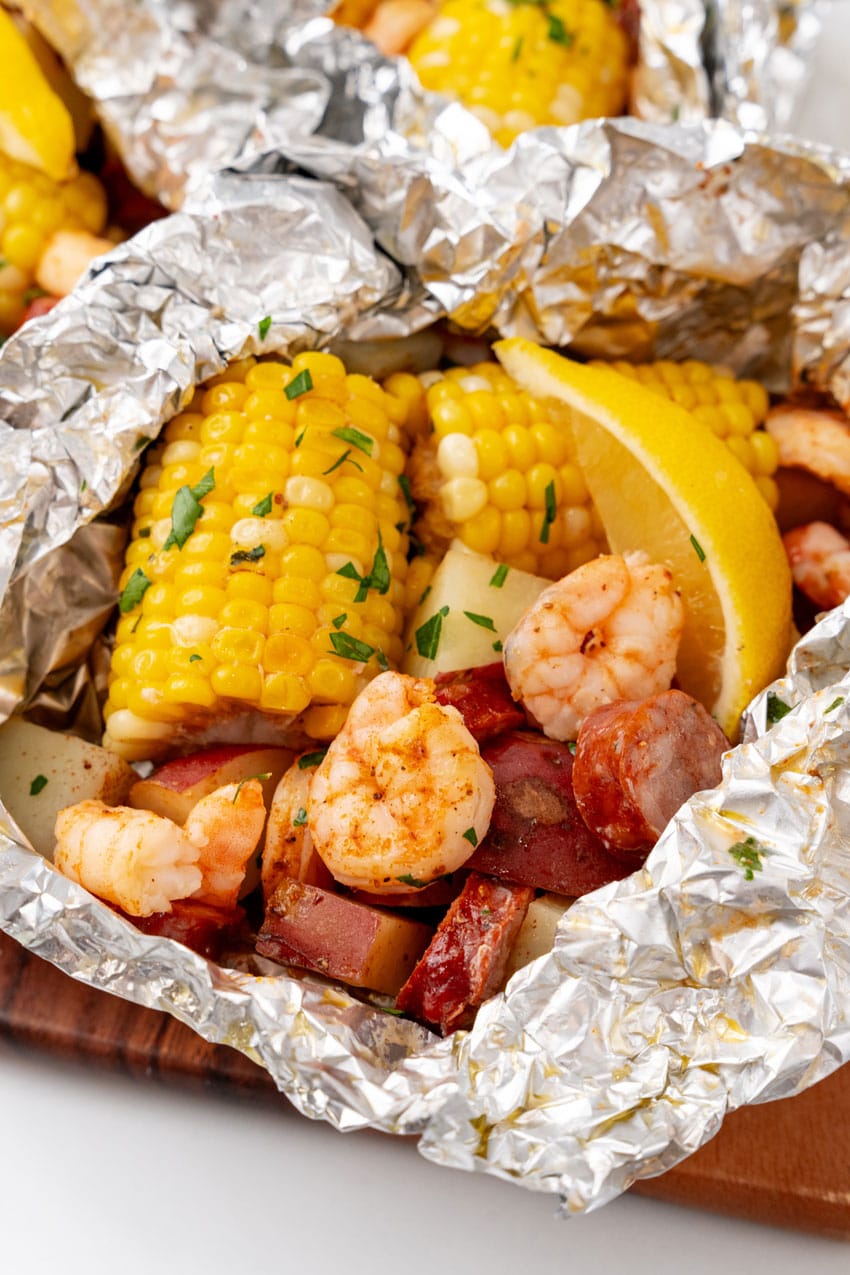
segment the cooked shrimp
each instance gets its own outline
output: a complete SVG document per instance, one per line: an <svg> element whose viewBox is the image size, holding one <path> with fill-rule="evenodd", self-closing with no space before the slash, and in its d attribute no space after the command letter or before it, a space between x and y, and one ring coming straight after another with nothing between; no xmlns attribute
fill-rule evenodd
<svg viewBox="0 0 850 1275"><path fill-rule="evenodd" d="M786 467L802 468L831 483L845 494L850 494L850 423L840 412L804 408L791 405L779 405L769 412L765 427L778 444L780 464Z"/></svg>
<svg viewBox="0 0 850 1275"><path fill-rule="evenodd" d="M313 767L300 767L297 761L284 774L276 787L270 807L262 858L262 881L264 898L268 899L280 878L287 877L306 883L323 887L330 881L327 870L315 851L307 820L307 811L309 807L309 791L313 773Z"/></svg>
<svg viewBox="0 0 850 1275"><path fill-rule="evenodd" d="M197 862L202 874L202 881L192 896L203 902L224 908L232 907L236 904L249 859L256 849L265 824L265 809L260 779L253 778L241 783L228 784L203 797L191 810L185 822L183 831L200 852Z"/></svg>
<svg viewBox="0 0 850 1275"><path fill-rule="evenodd" d="M817 605L825 609L831 609L841 604L850 594L850 542L829 523L816 521L793 529L782 536L795 585Z"/></svg>
<svg viewBox="0 0 850 1275"><path fill-rule="evenodd" d="M346 723L313 776L310 789L309 826L317 851L335 878L343 884L375 893L405 893L455 870L467 860L488 829L495 796L492 774L456 709L436 704L433 682L387 671L370 682L353 703Z"/></svg>
<svg viewBox="0 0 850 1275"><path fill-rule="evenodd" d="M575 739L581 722L595 708L620 699L639 700L670 688L685 614L669 569L650 562L644 553L599 556L547 588L539 596L506 639L504 646L505 671L514 699L521 701L546 735L557 740Z"/></svg>
<svg viewBox="0 0 850 1275"><path fill-rule="evenodd" d="M61 810L57 817L55 828L57 843L54 860L57 869L95 894L135 917L170 911L172 901L192 895L201 885L201 872L197 864L200 850L185 833L169 819L145 811L122 807L111 808L98 800L87 800Z"/></svg>

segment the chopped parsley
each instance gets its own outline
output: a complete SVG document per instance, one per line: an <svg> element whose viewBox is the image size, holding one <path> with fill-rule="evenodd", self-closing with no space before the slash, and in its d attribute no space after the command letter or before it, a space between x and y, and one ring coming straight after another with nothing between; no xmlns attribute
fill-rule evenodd
<svg viewBox="0 0 850 1275"><path fill-rule="evenodd" d="M245 563L253 563L257 562L265 556L265 546L261 544L247 550L239 550L232 554L230 558L230 563L231 567L235 567Z"/></svg>
<svg viewBox="0 0 850 1275"><path fill-rule="evenodd" d="M405 874L394 878L399 882L410 886L416 889L421 889L431 884L431 882L418 879L409 874Z"/></svg>
<svg viewBox="0 0 850 1275"><path fill-rule="evenodd" d="M492 645L493 651L497 653L502 653L503 649L503 644L501 640L497 639Z"/></svg>
<svg viewBox="0 0 850 1275"><path fill-rule="evenodd" d="M766 848L752 836L748 836L744 841L738 842L729 848L728 853L744 870L744 876L746 880L753 880L755 871L763 870L762 855L767 853Z"/></svg>
<svg viewBox="0 0 850 1275"><path fill-rule="evenodd" d="M23 298L25 304L29 304L35 300L46 297L49 295L45 290L37 286L29 287L24 293Z"/></svg>
<svg viewBox="0 0 850 1275"><path fill-rule="evenodd" d="M321 764L327 752L327 748L304 754L298 758L297 764L299 769L306 769L315 767Z"/></svg>
<svg viewBox="0 0 850 1275"><path fill-rule="evenodd" d="M366 598L369 589L373 589L380 594L386 594L390 587L391 580L387 556L379 528L378 533L378 546L369 572L365 575L361 576L351 560L335 572L345 578L358 581L359 585L354 599L355 603L363 602Z"/></svg>
<svg viewBox="0 0 850 1275"><path fill-rule="evenodd" d="M496 632L495 624L491 617L465 611L464 610L463 615L474 624L491 632Z"/></svg>
<svg viewBox="0 0 850 1275"><path fill-rule="evenodd" d="M432 587L429 583L425 588L420 596L419 600L418 605L422 605L432 591Z"/></svg>
<svg viewBox="0 0 850 1275"><path fill-rule="evenodd" d="M137 568L128 581L119 598L119 609L122 614L128 613L141 601L145 593L152 583L141 568Z"/></svg>
<svg viewBox="0 0 850 1275"><path fill-rule="evenodd" d="M83 479L81 483L80 489L81 493L86 491L87 487L88 487L87 480Z"/></svg>
<svg viewBox="0 0 850 1275"><path fill-rule="evenodd" d="M297 812L292 822L294 827L303 827L307 822L307 811L304 807L300 807Z"/></svg>
<svg viewBox="0 0 850 1275"><path fill-rule="evenodd" d="M547 35L550 40L566 48L570 48L575 40L575 34L569 30L558 16L550 11L546 11L546 16L549 24Z"/></svg>
<svg viewBox="0 0 850 1275"><path fill-rule="evenodd" d="M577 741L568 741L567 746L570 753L575 756L577 748Z"/></svg>
<svg viewBox="0 0 850 1275"><path fill-rule="evenodd" d="M313 386L312 378L309 369L304 369L285 387L284 392L288 400L293 400L312 390Z"/></svg>
<svg viewBox="0 0 850 1275"><path fill-rule="evenodd" d="M839 707L844 703L844 696L839 696L824 710L825 714L833 711Z"/></svg>
<svg viewBox="0 0 850 1275"><path fill-rule="evenodd" d="M271 512L273 504L273 493L269 492L266 496L255 505L252 510L252 515L259 517L265 517Z"/></svg>
<svg viewBox="0 0 850 1275"><path fill-rule="evenodd" d="M705 552L695 536L692 533L689 538L690 542L696 553L698 558L701 563L705 562L706 557Z"/></svg>
<svg viewBox="0 0 850 1275"><path fill-rule="evenodd" d="M444 606L416 630L414 637L417 651L420 657L431 660L435 659L439 648L443 620L449 613L449 606Z"/></svg>
<svg viewBox="0 0 850 1275"><path fill-rule="evenodd" d="M374 440L368 435L352 426L343 426L331 431L331 436L339 439L344 442L349 443L371 457L374 449Z"/></svg>
<svg viewBox="0 0 850 1275"><path fill-rule="evenodd" d="M497 568L489 582L489 586L495 588L502 588L508 575L509 569L507 564L501 563Z"/></svg>
<svg viewBox="0 0 850 1275"><path fill-rule="evenodd" d="M546 544L549 542L549 534L550 528L554 522L557 514L557 505L554 481L550 481L547 485L544 492L545 504L544 518L541 527L539 538L541 543Z"/></svg>
<svg viewBox="0 0 850 1275"><path fill-rule="evenodd" d="M47 777L43 774L38 774L32 781L30 787L30 795L35 796L39 795L47 785L48 781Z"/></svg>
<svg viewBox="0 0 850 1275"><path fill-rule="evenodd" d="M263 781L271 778L271 772L263 772L245 778L238 783L232 800L232 804L236 804L242 789L244 785L254 779Z"/></svg>
<svg viewBox="0 0 850 1275"><path fill-rule="evenodd" d="M134 446L134 451L140 451L147 445L150 440L147 436L141 435L136 440Z"/></svg>
<svg viewBox="0 0 850 1275"><path fill-rule="evenodd" d="M462 835L464 840L465 839L475 848L478 844L478 837L474 828L471 825Z"/></svg>
<svg viewBox="0 0 850 1275"><path fill-rule="evenodd" d="M202 659L201 655L197 653L194 653L189 656L188 661L190 664L196 662L200 662Z"/></svg>
<svg viewBox="0 0 850 1275"><path fill-rule="evenodd" d="M171 512L172 528L163 546L166 551L174 546L181 550L192 533L203 512L202 498L210 493L215 487L214 469L212 467L193 488L186 485L179 488L174 499Z"/></svg>
<svg viewBox="0 0 850 1275"><path fill-rule="evenodd" d="M258 332L260 340L264 340L270 329L272 324L272 320L270 316L264 316L258 323Z"/></svg>
<svg viewBox="0 0 850 1275"><path fill-rule="evenodd" d="M138 533L138 538L149 538L151 534L151 527L145 527L140 529Z"/></svg>
<svg viewBox="0 0 850 1275"><path fill-rule="evenodd" d="M512 52L511 57L512 62L517 62L521 53L523 45L523 37L521 36L516 39Z"/></svg>
<svg viewBox="0 0 850 1275"><path fill-rule="evenodd" d="M351 458L352 454L351 448L347 448L329 467L329 468L323 471L323 476L329 475L342 465L347 460L359 470L362 472L362 466L357 462Z"/></svg>
<svg viewBox="0 0 850 1275"><path fill-rule="evenodd" d="M791 712L792 706L788 704L773 692L768 692L766 708L766 719L768 725L772 725L779 721Z"/></svg>
<svg viewBox="0 0 850 1275"><path fill-rule="evenodd" d="M340 629L347 619L347 613L341 613L332 619L331 623L335 629Z"/></svg>
<svg viewBox="0 0 850 1275"><path fill-rule="evenodd" d="M334 632L329 635L334 654L338 655L342 658L357 662L366 663L376 653L376 649L368 644L343 632Z"/></svg>

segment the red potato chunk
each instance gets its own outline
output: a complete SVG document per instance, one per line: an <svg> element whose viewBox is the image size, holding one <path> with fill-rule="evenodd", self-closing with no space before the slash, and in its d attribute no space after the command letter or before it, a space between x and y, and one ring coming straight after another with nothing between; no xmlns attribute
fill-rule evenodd
<svg viewBox="0 0 850 1275"><path fill-rule="evenodd" d="M397 996L396 1007L441 1031L443 1035L470 1024L478 1007L501 986L514 942L533 896L533 890L527 887L504 884L473 872L441 923L431 943Z"/></svg>
<svg viewBox="0 0 850 1275"><path fill-rule="evenodd" d="M393 915L329 892L304 882L284 880L279 883L270 899L256 946L257 953L285 964L294 965L349 984L394 996L402 986L432 937L433 929L421 923Z"/></svg>
<svg viewBox="0 0 850 1275"><path fill-rule="evenodd" d="M627 875L630 869L606 850L599 838L590 831L579 814L573 790L573 758L568 745L531 731L508 733L482 747L482 757L492 767L496 789L496 799L489 831L470 859L467 866L505 880L568 896L579 896Z"/></svg>
<svg viewBox="0 0 850 1275"><path fill-rule="evenodd" d="M218 960L226 943L235 939L245 932L246 916L243 907L220 908L192 899L174 901L170 912L155 913L146 917L128 917L137 928L148 934L160 936L179 942L210 960Z"/></svg>
<svg viewBox="0 0 850 1275"><path fill-rule="evenodd" d="M264 776L261 781L266 808L270 807L276 784L294 757L290 749L248 745L214 747L170 761L159 767L146 779L137 781L130 790L129 805L150 811L168 818L182 826L192 809L201 798L230 783L240 783L250 778Z"/></svg>

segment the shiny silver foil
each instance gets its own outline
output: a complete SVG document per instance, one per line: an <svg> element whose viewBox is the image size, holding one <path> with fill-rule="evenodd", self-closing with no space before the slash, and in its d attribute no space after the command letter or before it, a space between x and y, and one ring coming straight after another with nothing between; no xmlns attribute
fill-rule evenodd
<svg viewBox="0 0 850 1275"><path fill-rule="evenodd" d="M287 174L273 155L218 177L192 209L156 223L97 263L75 294L9 341L0 356L0 710L40 709L76 711L86 648L118 591L108 583L120 549L122 508L141 448L188 399L193 386L244 353L292 352L337 341L411 335L445 312L463 329L533 334L600 353L703 353L791 385L794 365L822 387L849 356L833 249L850 215L850 182L838 158L746 138L728 123L674 131L623 120L523 138L512 154L483 154L461 175L450 162L384 137L349 152L348 201L332 184ZM299 1110L345 1129L364 1127L419 1136L422 1153L439 1162L496 1174L560 1196L567 1213L596 1207L641 1177L666 1170L714 1134L728 1109L793 1093L850 1059L850 607L830 614L796 650L787 677L773 689L792 710L768 730L766 695L751 707L744 744L726 757L722 787L692 799L674 819L641 871L580 901L564 916L554 952L518 973L479 1013L473 1029L443 1041L312 976L288 976L266 961L221 969L168 940L146 936L52 869L0 814L0 927L83 982L172 1013L209 1040L230 1044L263 1064ZM814 324L836 334L828 367L812 357ZM732 851L750 835L758 840L759 867L749 875ZM311 164L332 170L344 143L313 144Z"/></svg>
<svg viewBox="0 0 850 1275"><path fill-rule="evenodd" d="M329 0L141 0L133 5L119 0L15 0L63 56L81 87L93 98L100 119L138 185L174 209L224 164L245 161L304 136L368 146L390 131L439 154L448 144L459 162L468 153L495 148L482 124L459 106L445 114L446 100L422 90L406 58L385 58L360 33L336 26L325 16ZM819 27L818 13L823 0L640 0L641 21L630 111L651 122L693 124L710 117L727 118L742 127L763 130L786 126L805 84L808 56Z"/></svg>

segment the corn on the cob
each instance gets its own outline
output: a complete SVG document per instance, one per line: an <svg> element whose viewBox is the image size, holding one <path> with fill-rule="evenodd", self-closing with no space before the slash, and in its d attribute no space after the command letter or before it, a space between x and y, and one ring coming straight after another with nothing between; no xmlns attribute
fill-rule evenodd
<svg viewBox="0 0 850 1275"><path fill-rule="evenodd" d="M563 407L553 401L537 399L519 389L497 363L485 363L422 376L423 391L433 432L417 444L408 466L413 494L426 508L415 530L429 549L440 551L456 536L471 549L528 572L557 579L603 551L605 536L574 458L572 439ZM409 399L408 413L416 419L421 405Z"/></svg>
<svg viewBox="0 0 850 1275"><path fill-rule="evenodd" d="M35 272L47 242L56 230L73 229L99 234L106 223L106 197L100 182L91 173L83 172L68 182L58 183L37 170L0 154L0 335L9 335L20 322L35 280Z"/></svg>
<svg viewBox="0 0 850 1275"><path fill-rule="evenodd" d="M779 492L773 476L779 464L779 451L776 442L763 428L769 406L769 398L763 386L752 380L737 380L726 370L693 359L679 363L664 360L646 364L632 364L621 361L597 366L612 366L620 373L640 382L647 388L682 406L697 419L710 426L750 473L771 510L777 509Z"/></svg>
<svg viewBox="0 0 850 1275"><path fill-rule="evenodd" d="M415 39L408 53L424 87L458 97L480 117L500 144L507 145L521 132L539 125L568 125L586 118L620 114L626 105L629 43L604 0L490 0L446 0L435 19Z"/></svg>
<svg viewBox="0 0 850 1275"><path fill-rule="evenodd" d="M106 713L106 744L129 759L157 756L183 732L196 734L246 709L272 716L282 731L291 726L292 737L330 738L337 733L356 694L381 666L400 661L407 548L407 506L399 481L405 461L402 432L405 404L365 376L347 375L341 361L332 355L307 352L288 364L244 360L199 391L189 408L170 421L143 474L121 587L123 591Z"/></svg>

